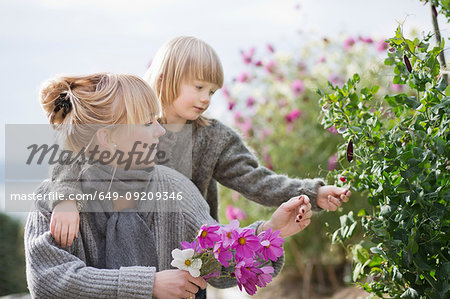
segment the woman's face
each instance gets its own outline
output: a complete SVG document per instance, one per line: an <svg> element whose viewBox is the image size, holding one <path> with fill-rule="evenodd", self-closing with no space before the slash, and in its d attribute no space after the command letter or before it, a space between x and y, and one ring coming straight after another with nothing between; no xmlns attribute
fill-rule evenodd
<svg viewBox="0 0 450 299"><path fill-rule="evenodd" d="M121 163L119 153L117 154L117 158L115 161L119 167L126 168L126 164L130 169L138 169L147 168L155 165L154 159L157 152L157 145L159 142L159 137L165 134L166 131L154 117L148 124L142 125L121 125L111 133L111 139L115 144L113 153L119 151L123 153L122 161L128 161L125 163Z"/></svg>

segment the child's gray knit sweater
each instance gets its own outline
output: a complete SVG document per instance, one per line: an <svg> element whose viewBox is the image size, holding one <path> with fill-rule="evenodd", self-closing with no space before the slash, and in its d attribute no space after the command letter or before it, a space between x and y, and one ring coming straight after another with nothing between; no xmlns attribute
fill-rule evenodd
<svg viewBox="0 0 450 299"><path fill-rule="evenodd" d="M304 193L309 196L313 209L318 210L316 203L317 191L319 187L325 185L323 179L291 179L284 175L279 175L268 169L259 165L258 159L247 147L237 132L217 120L212 119L209 126L198 128L194 125L185 126L183 130L177 133L167 130L166 135L160 137L160 142L157 149L166 153L166 158L169 162L165 165L180 172L190 178L196 186L209 205L212 217L218 220L218 197L217 182L240 193L248 199L266 206L277 206L289 199ZM70 168L55 165L52 169L52 179L60 181L59 187L71 193L79 193L81 189L80 184L76 179L80 170L77 166ZM185 136L192 136L192 161L188 170L184 160L171 157L174 148L179 149L184 147ZM63 190L54 190L61 193ZM192 129L192 132L185 132Z"/></svg>
<svg viewBox="0 0 450 299"><path fill-rule="evenodd" d="M79 236L69 248L63 249L56 244L48 229L51 216L51 203L38 201L36 205L38 211L31 212L26 223L25 237L26 266L28 287L34 298L152 298L155 267L132 265L115 269L105 269L105 257L108 253L104 244L106 228L98 225L99 220L110 212L80 213L80 227ZM149 192L181 192L183 200L172 200L160 201L147 212L139 212L140 217L144 220L151 232L154 241L158 271L170 269L171 251L180 246L180 241L192 241L202 224L215 222L209 213L209 208L196 187L183 175L164 166L156 166L152 172L152 177L147 181L143 180L142 190ZM48 180L41 184L36 193L43 194L54 191L57 184ZM220 279L210 283L217 287L230 287L237 282L233 279ZM118 240L139 246L143 240L131 233L125 240ZM282 256L278 261L272 264L275 270L275 275L279 273L285 260ZM122 254L128 258L131 252L120 252L119 246L118 258ZM255 229L262 223L256 222L249 227ZM69 193L70 191L57 186L59 191ZM174 213L179 216L173 218ZM140 178L146 177L145 173Z"/></svg>

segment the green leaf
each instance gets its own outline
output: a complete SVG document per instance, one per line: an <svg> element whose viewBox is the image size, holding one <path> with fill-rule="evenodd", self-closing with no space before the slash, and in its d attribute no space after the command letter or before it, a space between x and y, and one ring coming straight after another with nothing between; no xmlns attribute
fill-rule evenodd
<svg viewBox="0 0 450 299"><path fill-rule="evenodd" d="M409 288L399 297L401 298L408 299L412 299L419 298L419 294L418 293L415 289L411 288Z"/></svg>
<svg viewBox="0 0 450 299"><path fill-rule="evenodd" d="M446 96L450 96L450 85L446 87L448 88L445 89L445 94Z"/></svg>

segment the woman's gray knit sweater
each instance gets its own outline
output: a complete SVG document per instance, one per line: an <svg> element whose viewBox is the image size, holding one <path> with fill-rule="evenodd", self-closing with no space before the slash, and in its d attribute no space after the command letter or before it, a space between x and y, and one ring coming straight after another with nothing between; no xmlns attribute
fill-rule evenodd
<svg viewBox="0 0 450 299"><path fill-rule="evenodd" d="M104 269L102 262L106 253L103 247L96 246L104 232L96 225L95 217L102 216L101 212L96 213L80 212L80 229L78 237L71 246L65 249L60 248L55 242L49 231L52 204L44 201L38 201L36 205L37 211L31 212L27 220L25 231L25 245L27 280L30 292L34 298L152 298L155 267L135 266L121 267L117 269ZM163 166L156 166L153 171L152 177L147 186L146 192L181 192L182 200L176 200L158 201L156 210L149 213L139 214L146 222L154 237L159 271L170 269L171 252L174 248L178 248L181 241L191 241L195 236L201 225L215 222L209 213L209 207L196 187L186 177L175 171ZM70 192L61 188L58 184L47 180L41 184L36 193L43 194L54 191L56 186L59 191ZM221 279L210 282L214 287L230 287L237 282L233 279ZM279 273L285 260L282 256L278 261L272 264L275 270L275 275ZM262 223L256 222L249 227L255 229ZM136 239L126 241L138 243L142 240Z"/></svg>
<svg viewBox="0 0 450 299"><path fill-rule="evenodd" d="M208 127L197 127L193 125L187 125L178 133L167 130L166 135L160 137L160 142L157 150L166 154L165 160L169 161L165 165L180 172L191 179L207 202L210 208L211 215L214 219L218 219L218 197L217 182L229 188L237 191L248 199L263 205L275 207L293 197L304 194L309 196L314 210L321 210L316 206L317 189L326 183L321 179L293 179L286 176L277 174L265 167L260 166L257 158L247 147L238 133L218 120L211 119ZM80 168L75 165L71 168L55 165L52 169L52 179L60 182L59 186L62 190L55 190L62 194L64 190L68 193L79 193L81 189L80 184L77 180ZM186 159L175 157L174 148L178 153L185 148L185 144L190 142L192 150L192 156L190 151L188 157L190 163L186 164Z"/></svg>

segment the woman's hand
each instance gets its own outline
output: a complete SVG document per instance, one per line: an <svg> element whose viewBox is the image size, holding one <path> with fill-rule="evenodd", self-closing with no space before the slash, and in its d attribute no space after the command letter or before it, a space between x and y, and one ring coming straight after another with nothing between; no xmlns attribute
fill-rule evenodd
<svg viewBox="0 0 450 299"><path fill-rule="evenodd" d="M57 204L52 213L50 225L50 231L56 242L60 244L63 249L67 246L71 246L75 237L78 237L79 223L79 213L75 201L71 200L66 200Z"/></svg>
<svg viewBox="0 0 450 299"><path fill-rule="evenodd" d="M182 270L165 270L160 272L155 273L154 283L153 290L153 296L159 299L171 298L195 298L195 294L198 292L199 288L205 289L207 285L206 281L201 277L194 277L189 274L189 272Z"/></svg>
<svg viewBox="0 0 450 299"><path fill-rule="evenodd" d="M301 196L292 198L288 201L280 205L278 209L274 212L270 220L261 225L257 232L272 228L272 230L280 230L280 236L284 238L295 234L299 232L305 228L311 223L310 219L312 215L310 200L305 194Z"/></svg>
<svg viewBox="0 0 450 299"><path fill-rule="evenodd" d="M316 203L320 208L325 209L331 211L335 211L341 206L343 202L348 202L351 193L348 188L342 188L332 185L327 185L325 186L319 187L317 195Z"/></svg>

